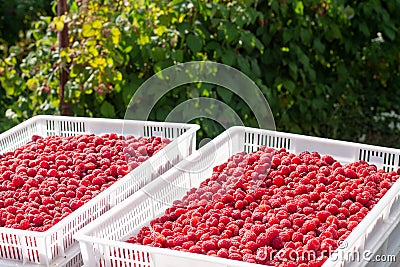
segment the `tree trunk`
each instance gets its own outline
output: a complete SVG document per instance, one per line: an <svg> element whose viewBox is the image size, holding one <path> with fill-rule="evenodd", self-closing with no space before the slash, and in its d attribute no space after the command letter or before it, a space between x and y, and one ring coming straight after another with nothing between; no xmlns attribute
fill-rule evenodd
<svg viewBox="0 0 400 267"><path fill-rule="evenodd" d="M60 68L60 83L59 87L60 107L60 111L61 115L71 115L70 106L70 104L64 100L65 94L65 84L67 83L68 77L67 65L61 65ZM68 25L64 24L63 30L60 32L58 32L58 36L59 50L60 52L63 48L67 48L69 46L68 35ZM68 10L67 9L67 0L58 0L57 11L57 13L58 17L62 17L61 16L66 14Z"/></svg>

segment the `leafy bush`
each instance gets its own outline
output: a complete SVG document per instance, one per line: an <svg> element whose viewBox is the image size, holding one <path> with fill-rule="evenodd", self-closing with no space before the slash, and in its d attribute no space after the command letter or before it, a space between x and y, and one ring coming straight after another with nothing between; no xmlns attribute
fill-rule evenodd
<svg viewBox="0 0 400 267"><path fill-rule="evenodd" d="M198 60L208 60L220 62L236 68L248 75L260 87L267 98L275 117L278 130L341 139L374 143L391 146L400 146L399 141L386 137L398 135L399 131L396 127L389 128L390 121L380 118L384 112L400 114L397 103L400 97L399 82L399 36L398 32L400 7L396 0L386 3L374 0L366 1L320 1L315 0L293 1L217 0L197 1L185 0L163 1L136 0L120 1L93 0L71 2L69 14L61 19L48 17L36 22L28 33L26 43L10 49L10 54L1 64L1 84L7 95L19 95L19 100L9 103L19 120L41 113L58 113L58 72L65 67L70 73L65 97L70 103L74 114L82 116L123 117L127 105L136 89L155 72L177 63ZM250 108L240 98L221 88L207 84L198 84L176 89L166 95L158 104L149 118L153 120L163 120L170 110L178 104L194 96L202 96L218 98L234 108L247 126L258 126ZM70 47L59 52L56 48L56 34L66 23L69 27ZM218 127L208 119L197 121L203 125L203 136L213 136ZM397 123L395 115L391 120Z"/></svg>
<svg viewBox="0 0 400 267"><path fill-rule="evenodd" d="M2 46L14 45L20 38L24 39L24 31L28 30L31 26L31 22L39 19L40 15L45 15L51 13L51 0L2 0L0 3L0 42ZM0 51L6 49L4 46Z"/></svg>

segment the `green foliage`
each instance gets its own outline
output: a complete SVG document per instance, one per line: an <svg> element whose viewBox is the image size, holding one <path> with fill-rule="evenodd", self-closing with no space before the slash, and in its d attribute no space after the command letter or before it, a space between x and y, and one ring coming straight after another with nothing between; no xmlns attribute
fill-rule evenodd
<svg viewBox="0 0 400 267"><path fill-rule="evenodd" d="M20 38L24 39L24 31L29 30L31 22L37 20L41 14L50 14L51 4L50 6L51 0L2 0L0 3L0 37L1 45L15 44Z"/></svg>
<svg viewBox="0 0 400 267"><path fill-rule="evenodd" d="M238 69L247 75L262 89L274 114L278 130L355 141L365 140L371 143L400 147L400 142L384 137L398 135L400 130L395 127L387 127L391 123L397 124L397 118L379 119L385 111L400 114L398 103L400 99L399 76L399 25L400 7L397 1L384 2L375 0L359 1L304 0L300 1L209 0L205 1L183 0L164 1L136 0L118 1L95 0L91 1L71 1L69 14L61 18L42 17L29 31L25 41L10 49L8 56L0 63L0 82L8 97L0 101L6 101L19 120L41 113L58 113L58 76L61 69L66 68L69 72L65 98L71 103L73 113L80 116L123 117L126 107L135 91L145 80L158 71L178 63L196 60L210 60L224 63ZM198 84L175 89L167 94L158 104L151 115L150 120L163 120L172 108L189 98L199 96L214 97L233 107L246 125L256 127L257 123L251 110L239 97L221 88L205 84ZM69 29L70 48L60 51L56 48L57 40L56 35L67 24ZM199 120L204 129L203 136L213 136L220 127L208 120ZM13 95L18 95L18 99L11 100Z"/></svg>

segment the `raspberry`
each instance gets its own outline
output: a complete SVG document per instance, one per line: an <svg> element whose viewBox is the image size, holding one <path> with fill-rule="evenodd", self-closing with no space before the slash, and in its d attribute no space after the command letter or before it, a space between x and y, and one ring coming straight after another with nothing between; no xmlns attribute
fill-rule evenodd
<svg viewBox="0 0 400 267"><path fill-rule="evenodd" d="M306 248L308 250L312 250L317 251L320 247L320 241L316 238L311 238L311 239L307 241Z"/></svg>
<svg viewBox="0 0 400 267"><path fill-rule="evenodd" d="M305 222L303 226L303 227L305 230L307 232L316 230L316 223L314 222L315 221L309 220Z"/></svg>
<svg viewBox="0 0 400 267"><path fill-rule="evenodd" d="M42 216L38 215L39 216L35 216L32 222L36 227L39 227L43 225L44 219Z"/></svg>
<svg viewBox="0 0 400 267"><path fill-rule="evenodd" d="M336 215L338 212L338 207L334 204L328 204L325 208L328 212L334 215Z"/></svg>
<svg viewBox="0 0 400 267"><path fill-rule="evenodd" d="M318 220L322 223L326 221L326 219L332 214L329 211L322 210L322 211L317 212L317 215L316 213Z"/></svg>
<svg viewBox="0 0 400 267"><path fill-rule="evenodd" d="M267 237L266 233L261 233L261 234L257 236L256 241L256 245L259 247L265 246L269 245L272 239L268 237Z"/></svg>
<svg viewBox="0 0 400 267"><path fill-rule="evenodd" d="M358 176L357 173L350 169L346 168L344 171L344 175L349 178L351 179L355 179L359 177Z"/></svg>
<svg viewBox="0 0 400 267"><path fill-rule="evenodd" d="M84 204L83 201L79 200L76 200L72 201L70 206L73 211L76 210Z"/></svg>
<svg viewBox="0 0 400 267"><path fill-rule="evenodd" d="M4 207L12 206L15 202L15 199L13 198L9 198L5 199L4 203Z"/></svg>
<svg viewBox="0 0 400 267"><path fill-rule="evenodd" d="M302 242L303 240L303 234L299 232L294 232L292 236L292 241L295 242Z"/></svg>
<svg viewBox="0 0 400 267"><path fill-rule="evenodd" d="M350 221L347 226L347 229L351 231L358 225L358 222L356 221Z"/></svg>
<svg viewBox="0 0 400 267"><path fill-rule="evenodd" d="M2 174L2 179L5 180L10 180L10 179L13 174L13 172L9 170L7 170L3 173Z"/></svg>
<svg viewBox="0 0 400 267"><path fill-rule="evenodd" d="M216 249L217 247L214 242L210 240L205 240L207 241L204 241L202 245L202 249L207 252L208 251Z"/></svg>
<svg viewBox="0 0 400 267"><path fill-rule="evenodd" d="M321 160L325 161L328 165L332 165L335 161L332 156L328 155L323 155L325 156L322 156Z"/></svg>
<svg viewBox="0 0 400 267"><path fill-rule="evenodd" d="M269 243L271 243L273 239L274 239L279 236L279 230L275 228L268 228L266 231L265 235Z"/></svg>
<svg viewBox="0 0 400 267"><path fill-rule="evenodd" d="M12 177L12 185L18 188L23 186L25 182L23 178L21 176L17 175L15 175L13 179Z"/></svg>
<svg viewBox="0 0 400 267"><path fill-rule="evenodd" d="M42 168L45 169L49 169L50 167L49 163L46 161L41 161L39 165L41 169Z"/></svg>
<svg viewBox="0 0 400 267"><path fill-rule="evenodd" d="M201 247L197 245L194 245L189 248L189 252L193 253L200 254L202 253L202 249ZM219 256L217 252L217 254L220 258L221 256L220 254ZM226 256L227 258L227 253Z"/></svg>
<svg viewBox="0 0 400 267"><path fill-rule="evenodd" d="M95 185L102 186L106 182L104 178L100 177L96 177L92 180L92 184Z"/></svg>
<svg viewBox="0 0 400 267"><path fill-rule="evenodd" d="M279 249L283 248L284 244L281 238L282 237L277 236L279 237L274 238L271 243L271 247L275 249Z"/></svg>
<svg viewBox="0 0 400 267"><path fill-rule="evenodd" d="M20 229L25 230L29 229L30 227L30 222L26 219L24 219L20 222L19 227Z"/></svg>
<svg viewBox="0 0 400 267"><path fill-rule="evenodd" d="M55 199L52 197L42 197L42 204L45 205L51 204L55 204Z"/></svg>
<svg viewBox="0 0 400 267"><path fill-rule="evenodd" d="M238 253L229 253L228 258L232 260L236 260L240 261L242 260L242 256Z"/></svg>
<svg viewBox="0 0 400 267"><path fill-rule="evenodd" d="M218 241L218 247L221 248L229 249L231 245L231 243L230 239L222 239Z"/></svg>
<svg viewBox="0 0 400 267"><path fill-rule="evenodd" d="M292 202L293 203L288 203L286 206L288 212L291 213L295 213L297 211L297 207L296 203Z"/></svg>
<svg viewBox="0 0 400 267"><path fill-rule="evenodd" d="M351 214L355 214L360 211L360 210L362 206L363 205L361 205L358 203L354 203L350 205L349 210Z"/></svg>
<svg viewBox="0 0 400 267"><path fill-rule="evenodd" d="M285 183L285 181L283 177L282 176L278 176L273 179L273 184L279 187L284 185Z"/></svg>

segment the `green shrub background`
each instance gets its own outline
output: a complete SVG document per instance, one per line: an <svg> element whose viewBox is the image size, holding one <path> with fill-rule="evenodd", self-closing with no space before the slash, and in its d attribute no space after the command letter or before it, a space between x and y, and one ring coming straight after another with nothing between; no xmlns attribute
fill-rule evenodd
<svg viewBox="0 0 400 267"><path fill-rule="evenodd" d="M180 62L207 60L224 63L238 69L250 77L264 93L274 114L277 130L394 147L400 147L399 134L400 64L400 37L398 31L400 24L400 1L326 1L308 0L300 1L208 0L204 1L128 0L124 1L83 0L69 2L69 13L60 19L54 16L55 4L48 1L38 1L33 7L36 15L19 19L18 37L12 39L3 14L0 23L2 48L0 66L0 132L36 114L59 114L59 71L64 68L70 72L65 97L70 102L72 115L117 118L123 118L127 104L138 87L156 72ZM163 120L176 104L197 96L213 97L223 101L234 109L247 126L258 127L252 111L239 97L224 89L207 84L195 84L176 89L164 96L151 115L150 120ZM194 121L202 126L201 137L215 136L222 128L211 120L199 119ZM69 27L70 48L61 51L57 50L57 34L65 25ZM17 3L30 1L7 1Z"/></svg>

